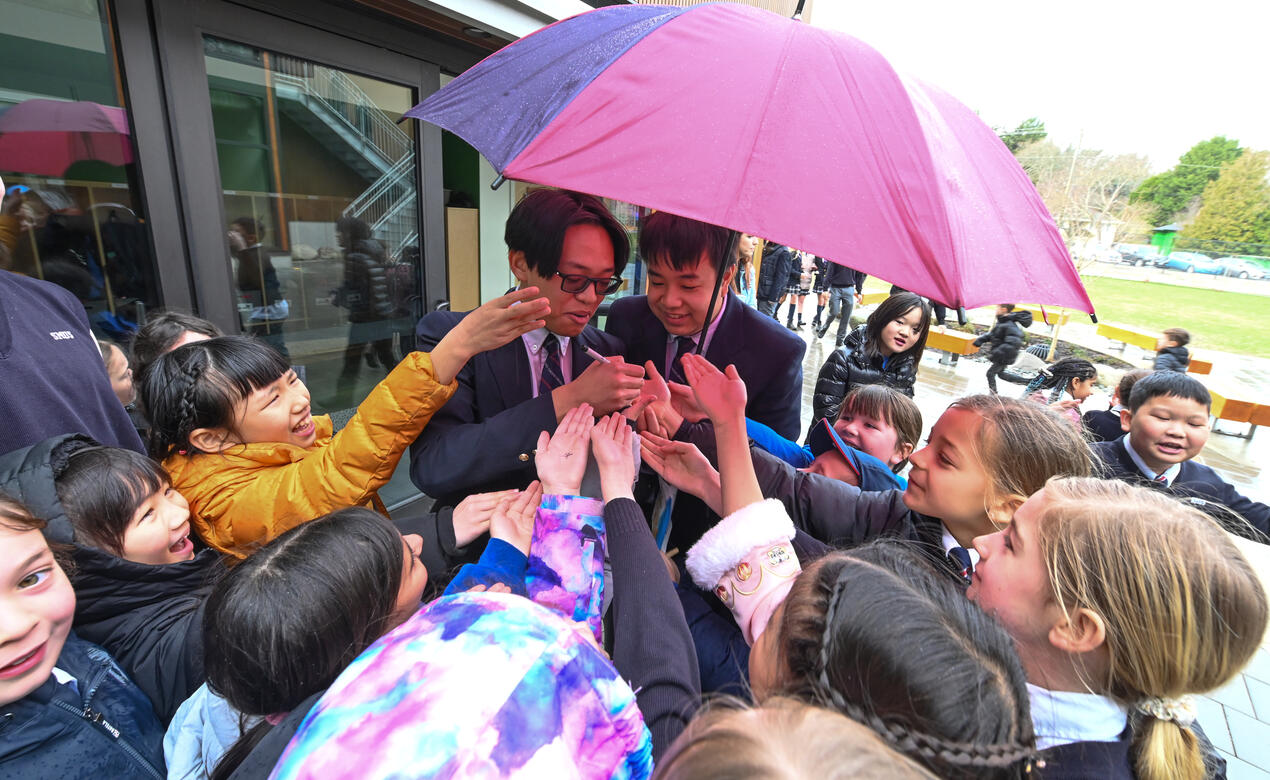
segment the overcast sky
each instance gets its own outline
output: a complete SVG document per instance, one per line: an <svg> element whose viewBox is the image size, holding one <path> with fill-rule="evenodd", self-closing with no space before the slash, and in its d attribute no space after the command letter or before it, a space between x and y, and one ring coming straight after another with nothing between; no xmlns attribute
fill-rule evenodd
<svg viewBox="0 0 1270 780"><path fill-rule="evenodd" d="M1018 0L815 0L812 24L849 33L879 50L896 69L937 84L979 113L990 126L1013 126L1032 115L1042 118L1054 142L1148 156L1153 172L1168 169L1193 144L1219 134L1236 139L1245 147L1270 149L1270 3L1265 0L1068 0L1064 2Z"/></svg>

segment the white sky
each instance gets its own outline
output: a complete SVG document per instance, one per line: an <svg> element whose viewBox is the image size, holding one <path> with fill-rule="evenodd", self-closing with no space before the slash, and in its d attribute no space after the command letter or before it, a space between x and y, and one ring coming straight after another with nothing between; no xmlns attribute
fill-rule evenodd
<svg viewBox="0 0 1270 780"><path fill-rule="evenodd" d="M1270 150L1270 2L1263 0L1066 0L813 0L812 24L846 32L877 48L898 70L938 85L978 112L990 126L1011 126L1031 116L1039 116L1059 146L1079 143L1111 153L1136 153L1148 156L1153 172L1169 169L1193 144L1220 134L1238 140L1242 146Z"/></svg>

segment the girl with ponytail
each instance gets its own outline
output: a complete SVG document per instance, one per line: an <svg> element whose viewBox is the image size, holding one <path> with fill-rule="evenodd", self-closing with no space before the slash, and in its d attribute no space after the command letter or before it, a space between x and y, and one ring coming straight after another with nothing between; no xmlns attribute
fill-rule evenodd
<svg viewBox="0 0 1270 780"><path fill-rule="evenodd" d="M1198 780L1206 775L1202 734L1196 726L1192 696L1223 686L1245 666L1261 643L1267 622L1267 596L1257 576L1228 535L1205 514L1155 491L1118 481L1055 478L1019 508L1010 524L1000 532L974 540L980 557L966 595L1000 620L1013 637L1028 676L1032 715L1046 776Z"/></svg>
<svg viewBox="0 0 1270 780"><path fill-rule="evenodd" d="M1032 400L1049 406L1072 422L1077 430L1083 431L1079 408L1081 403L1091 395L1098 376L1096 367L1086 359L1069 357L1061 359L1043 370L1026 386L1025 395ZM1044 392L1050 391L1047 400ZM1066 393L1070 398L1063 398Z"/></svg>

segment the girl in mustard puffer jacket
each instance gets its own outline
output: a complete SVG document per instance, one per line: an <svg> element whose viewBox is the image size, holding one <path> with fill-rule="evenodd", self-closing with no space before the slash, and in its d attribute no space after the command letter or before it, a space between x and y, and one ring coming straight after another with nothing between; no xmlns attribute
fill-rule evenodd
<svg viewBox="0 0 1270 780"><path fill-rule="evenodd" d="M278 352L251 337L228 336L185 345L161 357L149 370L141 391L152 422L149 449L171 475L172 486L189 500L193 528L209 546L241 558L288 529L341 507L369 506L386 513L376 491L389 480L405 450L454 391L456 374L474 354L501 346L542 325L549 303L532 287L510 293L477 308L428 353L412 352L373 389L337 437L329 416L312 416L308 389ZM465 529L449 541L459 548L476 539L501 495L472 496L454 509L454 516L438 520Z"/></svg>

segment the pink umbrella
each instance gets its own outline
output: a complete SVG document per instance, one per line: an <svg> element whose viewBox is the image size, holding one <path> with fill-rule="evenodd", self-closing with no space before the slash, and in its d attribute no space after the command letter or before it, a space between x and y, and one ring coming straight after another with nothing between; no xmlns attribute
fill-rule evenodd
<svg viewBox="0 0 1270 780"><path fill-rule="evenodd" d="M846 264L952 306L969 307L1018 299L1093 311L1055 224L1028 178L998 138L969 109L936 88L900 77L879 53L850 36L812 27L748 6L720 3L681 8L636 5L599 8L544 28L486 58L406 114L448 128L478 149L505 177L590 192L755 234Z"/></svg>
<svg viewBox="0 0 1270 780"><path fill-rule="evenodd" d="M62 101L32 98L7 109L0 117L0 169L44 176L61 176L73 163L84 160L98 160L113 165L123 165L133 161L128 122L125 109L84 101Z"/></svg>

